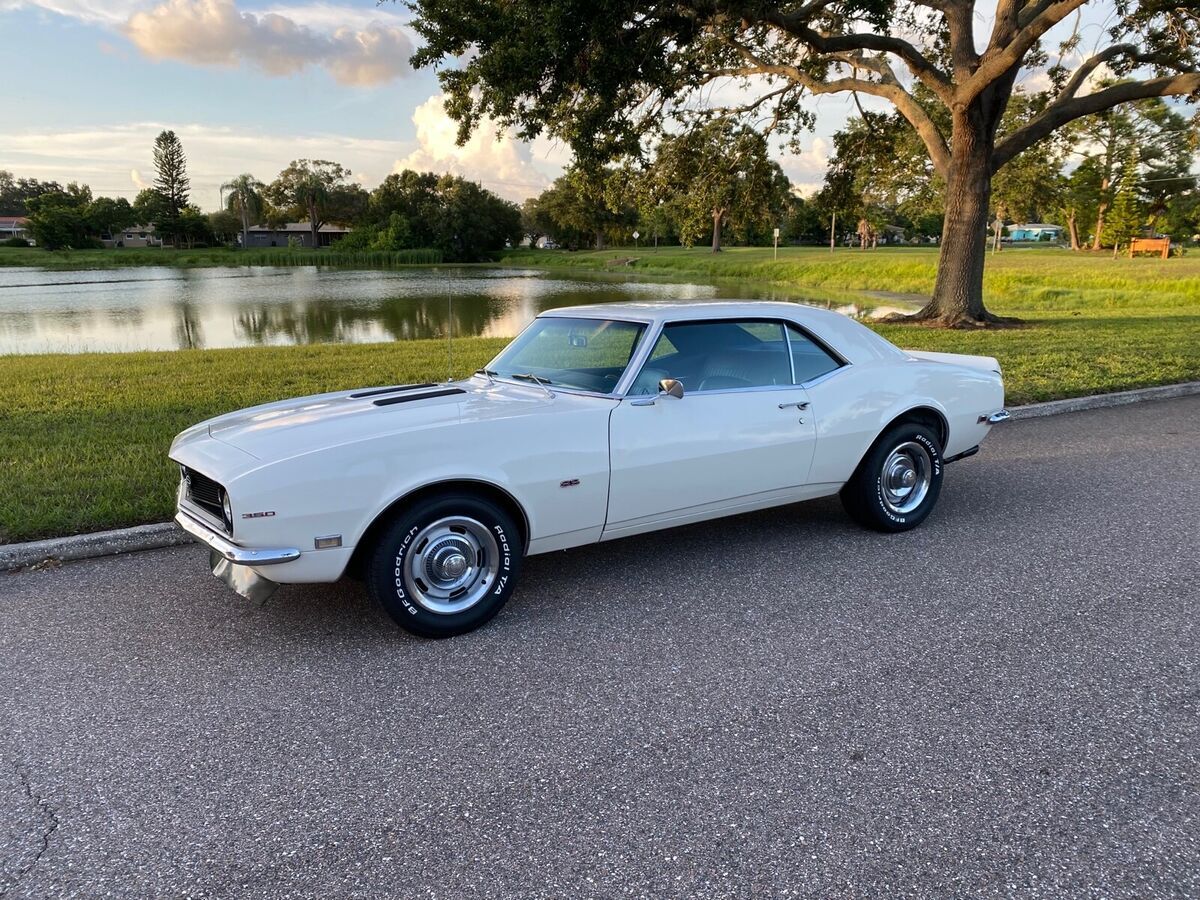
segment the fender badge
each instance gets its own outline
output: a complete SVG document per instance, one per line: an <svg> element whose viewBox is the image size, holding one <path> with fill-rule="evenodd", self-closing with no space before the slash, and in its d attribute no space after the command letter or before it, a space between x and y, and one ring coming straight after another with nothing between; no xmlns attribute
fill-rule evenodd
<svg viewBox="0 0 1200 900"><path fill-rule="evenodd" d="M580 479L576 478L577 479L571 479L560 482L560 488L566 488L574 486L578 486L580 483Z"/></svg>
<svg viewBox="0 0 1200 900"><path fill-rule="evenodd" d="M241 516L242 519L250 519L270 517L274 517L277 513L274 511L261 511L257 512L243 513Z"/></svg>

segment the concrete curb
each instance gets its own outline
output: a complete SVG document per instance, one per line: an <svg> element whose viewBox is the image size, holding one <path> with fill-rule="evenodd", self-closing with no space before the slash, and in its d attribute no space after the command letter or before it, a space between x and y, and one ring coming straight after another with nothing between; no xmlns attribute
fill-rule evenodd
<svg viewBox="0 0 1200 900"><path fill-rule="evenodd" d="M1176 398L1200 393L1200 381L1183 383L1045 402L1016 407L1010 410L1013 419L1033 418L1064 413L1119 406L1144 401Z"/></svg>
<svg viewBox="0 0 1200 900"><path fill-rule="evenodd" d="M0 571L33 565L52 559L65 561L99 557L129 552L162 548L193 542L193 538L171 521L169 522L17 544L0 545Z"/></svg>
<svg viewBox="0 0 1200 900"><path fill-rule="evenodd" d="M0 571L34 565L52 559L65 561L84 559L193 543L194 539L171 522L18 544L0 545ZM1052 401L1015 407L1010 410L1013 419L1024 419L1117 406L1144 401L1176 398L1200 393L1200 381Z"/></svg>

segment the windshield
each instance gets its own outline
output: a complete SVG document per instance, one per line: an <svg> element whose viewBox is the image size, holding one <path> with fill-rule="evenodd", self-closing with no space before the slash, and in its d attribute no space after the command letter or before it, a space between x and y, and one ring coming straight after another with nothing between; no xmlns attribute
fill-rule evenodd
<svg viewBox="0 0 1200 900"><path fill-rule="evenodd" d="M612 320L584 318L548 317L537 319L489 364L487 371L491 375L547 385L611 394L628 365L646 326L642 324Z"/></svg>

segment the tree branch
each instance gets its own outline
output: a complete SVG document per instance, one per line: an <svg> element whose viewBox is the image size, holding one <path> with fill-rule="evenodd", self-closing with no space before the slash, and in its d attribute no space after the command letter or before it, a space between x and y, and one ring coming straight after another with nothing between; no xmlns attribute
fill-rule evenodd
<svg viewBox="0 0 1200 900"><path fill-rule="evenodd" d="M963 2L935 0L936 4L914 0L921 5L927 5L941 11L944 17L949 31L952 63L956 74L960 77L974 71L979 62L979 56L974 47L974 31L973 26L974 6L973 0Z"/></svg>
<svg viewBox="0 0 1200 900"><path fill-rule="evenodd" d="M748 66L707 73L707 81L717 76L748 77L759 75L772 75L786 78L802 86L814 95L830 94L855 91L889 100L912 126L925 145L936 172L943 177L948 176L950 153L946 140L929 115L910 93L901 86L890 66L881 56L875 58L854 54L843 55L838 61L875 72L881 77L879 81L855 77L845 77L829 80L820 79L795 66L768 63L744 45L726 36L724 41L749 62Z"/></svg>
<svg viewBox="0 0 1200 900"><path fill-rule="evenodd" d="M854 33L834 35L823 35L812 28L803 8L795 13L786 13L772 7L762 14L761 20L795 38L817 53L829 55L848 52L871 51L891 54L899 58L917 78L945 102L949 101L953 88L950 78L920 52L917 47L905 40L891 36L866 33Z"/></svg>
<svg viewBox="0 0 1200 900"><path fill-rule="evenodd" d="M1041 114L997 144L993 157L993 171L998 169L1018 154L1064 125L1079 118L1107 110L1123 103L1156 97L1189 95L1200 92L1200 72L1190 72L1140 81L1124 82L1082 97L1062 96L1044 110Z"/></svg>
<svg viewBox="0 0 1200 900"><path fill-rule="evenodd" d="M999 12L992 40L974 74L955 91L954 102L965 106L970 103L1006 72L1019 66L1028 52L1046 32L1072 12L1085 4L1088 0L1043 0L1036 4L1019 8L1012 6L1006 10L1009 23L1015 14L1019 28L1007 41L999 28Z"/></svg>

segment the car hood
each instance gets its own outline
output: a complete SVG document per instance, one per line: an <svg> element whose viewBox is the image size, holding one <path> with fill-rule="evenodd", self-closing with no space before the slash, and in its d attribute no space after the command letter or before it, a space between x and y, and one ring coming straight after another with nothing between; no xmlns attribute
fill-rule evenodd
<svg viewBox="0 0 1200 900"><path fill-rule="evenodd" d="M238 448L260 460L271 461L377 436L460 424L499 417L544 415L581 404L616 404L614 400L555 392L552 396L539 387L472 379L460 382L392 388L368 388L296 398L249 408L211 419L180 435L176 443L201 434Z"/></svg>

